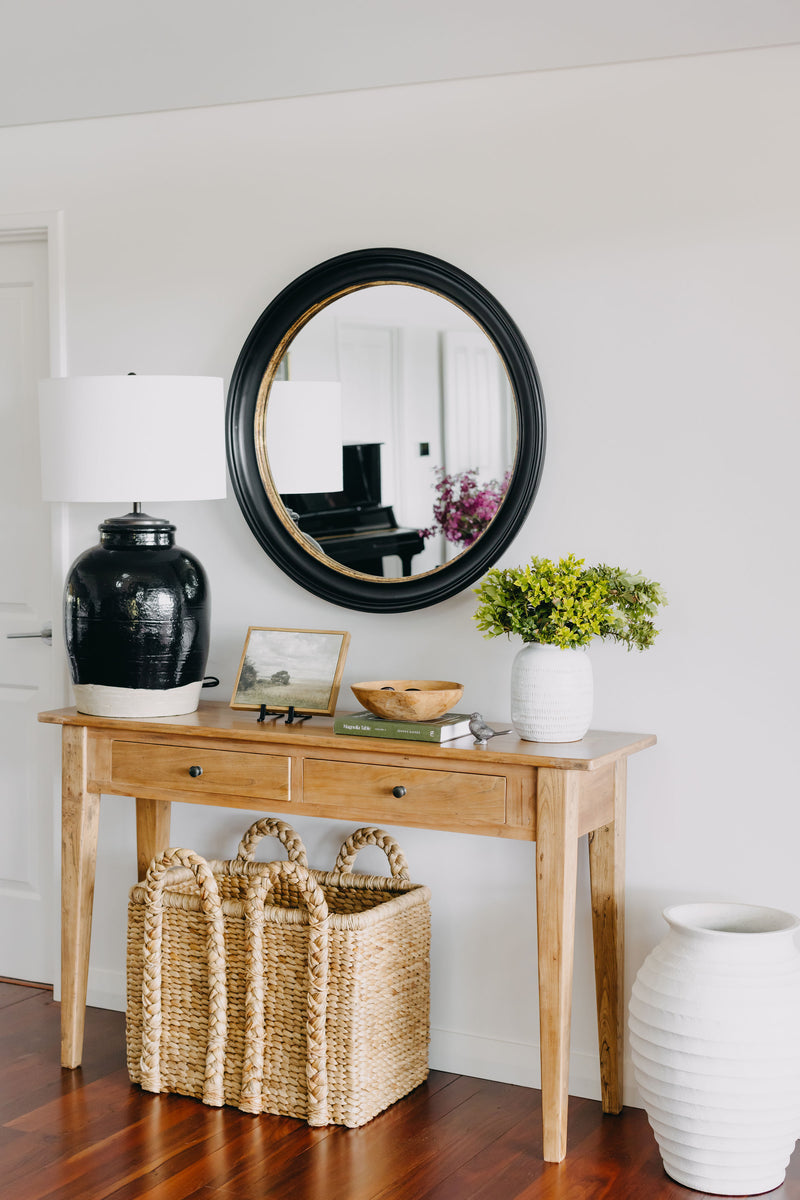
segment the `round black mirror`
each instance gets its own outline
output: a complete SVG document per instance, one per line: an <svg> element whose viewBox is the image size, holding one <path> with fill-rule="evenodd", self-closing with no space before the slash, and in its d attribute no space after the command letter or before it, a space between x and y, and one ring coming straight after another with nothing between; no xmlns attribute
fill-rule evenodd
<svg viewBox="0 0 800 1200"><path fill-rule="evenodd" d="M244 516L263 549L294 581L328 601L361 611L396 612L421 608L451 597L478 579L494 562L519 529L534 499L544 461L545 423L542 390L531 351L510 316L480 284L454 266L424 254L398 249L368 249L341 255L315 266L286 287L261 314L240 352L230 383L227 417L227 455L233 487Z"/></svg>

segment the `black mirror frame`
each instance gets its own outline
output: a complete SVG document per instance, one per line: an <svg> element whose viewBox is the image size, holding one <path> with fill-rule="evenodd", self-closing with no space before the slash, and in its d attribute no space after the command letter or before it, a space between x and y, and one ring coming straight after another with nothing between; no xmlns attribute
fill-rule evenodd
<svg viewBox="0 0 800 1200"><path fill-rule="evenodd" d="M462 591L488 570L519 530L533 502L541 476L545 447L545 416L542 389L531 351L509 314L480 284L455 266L425 254L401 249L365 249L336 256L310 269L287 286L262 313L242 347L231 378L227 402L226 440L229 471L239 506L256 539L276 564L302 587L328 601L358 611L390 613L420 609L442 601ZM277 512L263 482L256 443L256 424L263 382L268 369L274 371L294 335L311 316L340 295L367 286L400 282L438 293L464 310L484 329L503 361L516 403L517 447L511 482L499 512L479 539L452 561L432 571L408 578L384 580L335 567L330 559L316 557L288 529Z"/></svg>

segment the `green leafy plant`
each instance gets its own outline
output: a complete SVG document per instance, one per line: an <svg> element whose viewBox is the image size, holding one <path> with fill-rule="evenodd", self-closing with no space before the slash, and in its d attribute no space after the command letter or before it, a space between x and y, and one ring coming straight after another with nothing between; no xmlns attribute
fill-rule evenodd
<svg viewBox="0 0 800 1200"><path fill-rule="evenodd" d="M565 648L585 646L595 638L610 639L642 651L652 645L658 632L652 620L658 608L668 602L660 584L619 568L605 565L586 567L583 560L569 554L557 563L545 558L533 557L528 564L517 568L497 568L490 570L475 590L480 603L474 615L479 629L488 638L503 634L520 636L524 642L538 642Z"/></svg>

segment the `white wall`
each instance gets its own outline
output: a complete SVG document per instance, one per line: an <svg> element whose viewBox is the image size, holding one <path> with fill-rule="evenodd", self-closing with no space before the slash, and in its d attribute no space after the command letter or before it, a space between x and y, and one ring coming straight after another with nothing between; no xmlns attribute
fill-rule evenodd
<svg viewBox="0 0 800 1200"><path fill-rule="evenodd" d="M661 907L692 898L733 898L800 911L796 854L800 817L793 763L798 707L796 495L800 174L796 150L800 107L800 47L769 50L0 131L0 211L64 210L69 371L229 374L249 329L267 302L297 274L332 254L374 245L408 246L452 261L483 282L510 311L531 344L543 380L550 436L540 496L505 561L572 552L642 570L664 582L671 600L656 648L640 656L609 645L595 648L596 727L657 732L660 742L629 765L628 980L663 930ZM433 1065L535 1084L538 1078L534 909L534 847L480 838L398 830L415 875L433 888ZM181 540L210 571L214 600L211 670L221 676L227 699L248 624L349 628L353 637L342 696L357 678L423 674L466 681L464 704L502 722L508 715L508 676L515 645L482 641L473 627L469 592L432 609L390 617L351 613L314 598L282 575L255 543L232 496L225 502L171 507ZM94 999L119 999L124 961L124 881L134 877L132 804L109 798L103 806L92 962ZM598 1094L586 866L581 861L573 1029L573 1092ZM176 806L174 839L211 855L232 851L250 816ZM315 866L328 863L348 825L298 820ZM103 511L74 511L73 551L88 545Z"/></svg>

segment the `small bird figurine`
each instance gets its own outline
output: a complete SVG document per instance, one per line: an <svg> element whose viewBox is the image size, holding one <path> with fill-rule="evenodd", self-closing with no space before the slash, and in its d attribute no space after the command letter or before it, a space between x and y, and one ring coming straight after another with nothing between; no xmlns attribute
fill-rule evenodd
<svg viewBox="0 0 800 1200"><path fill-rule="evenodd" d="M484 744L494 737L511 732L509 729L499 730L495 730L485 722L479 712L473 712L470 716L469 725L469 729L475 740L476 744Z"/></svg>

